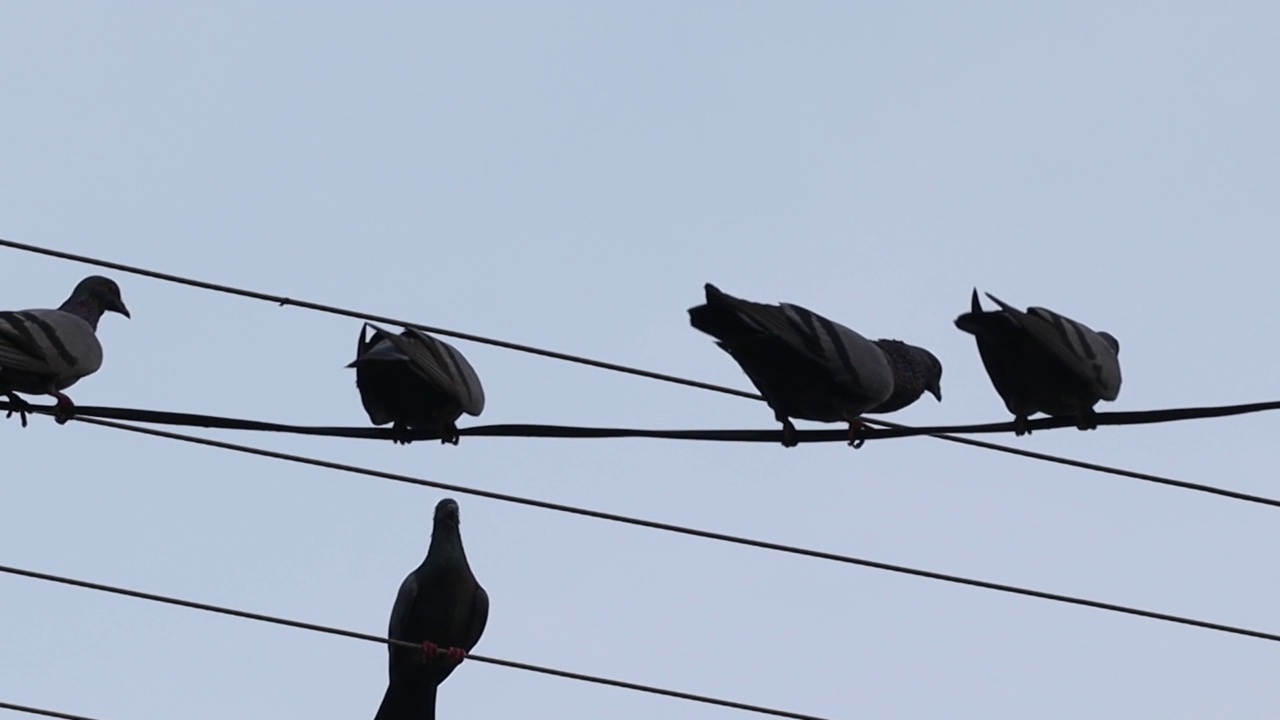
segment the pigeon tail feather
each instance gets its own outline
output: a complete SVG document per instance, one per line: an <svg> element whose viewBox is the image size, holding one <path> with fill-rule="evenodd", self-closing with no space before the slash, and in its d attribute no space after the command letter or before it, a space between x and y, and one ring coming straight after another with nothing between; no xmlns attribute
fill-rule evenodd
<svg viewBox="0 0 1280 720"><path fill-rule="evenodd" d="M417 683L389 683L374 720L434 720L437 691L438 687L434 684L425 681Z"/></svg>

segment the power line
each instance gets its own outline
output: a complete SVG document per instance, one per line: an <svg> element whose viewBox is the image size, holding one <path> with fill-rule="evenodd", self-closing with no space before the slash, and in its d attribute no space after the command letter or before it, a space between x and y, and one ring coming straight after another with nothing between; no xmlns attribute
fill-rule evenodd
<svg viewBox="0 0 1280 720"><path fill-rule="evenodd" d="M49 582L208 612L327 634L419 650L421 645L370 634L172 597L4 565L0 565L0 572ZM467 660L642 692L780 717L802 720L826 720L820 717L656 687L468 653Z"/></svg>
<svg viewBox="0 0 1280 720"><path fill-rule="evenodd" d="M306 426L179 412L93 406L77 406L76 414L91 417L168 425L380 440L440 440L439 430L424 428L406 431L370 427ZM733 442L780 443L783 437L781 430L709 429L680 429L676 430L590 427L541 424L497 424L465 427L458 430L460 436L594 439L638 438ZM1130 425L1225 417L1280 409L1280 401L1237 405L1098 413L1094 417L1098 425ZM863 431L859 439L878 440L924 435L1006 433L1015 430L1013 421L963 425L910 427L898 426ZM804 443L849 441L847 430L798 430L794 435ZM1025 426L1030 430L1075 427L1076 419L1067 417L1050 417L1028 421ZM54 415L54 405L17 404L0 399L0 412L22 410Z"/></svg>
<svg viewBox="0 0 1280 720"><path fill-rule="evenodd" d="M66 713L50 710L0 701L0 709L6 709L31 714L68 720L96 720L98 719L87 716Z"/></svg>
<svg viewBox="0 0 1280 720"><path fill-rule="evenodd" d="M411 476L193 436L92 418L74 417L80 422L242 453L384 479L469 495L707 539L864 567L1079 606L1087 607L1280 642L1280 635L1148 610L931 571L710 531L479 489L428 480Z"/></svg>
<svg viewBox="0 0 1280 720"><path fill-rule="evenodd" d="M415 328L423 331L555 359L692 387L753 399L763 400L759 395L730 388L588 358L472 334L405 321L389 317L360 312L328 305L203 281L86 256L0 239L0 246L120 271L212 291L271 302L281 306L287 305L362 320Z"/></svg>
<svg viewBox="0 0 1280 720"><path fill-rule="evenodd" d="M386 428L301 426L215 416L126 408L76 406L77 417L123 420L158 424L362 439L394 440L404 436ZM488 436L562 438L651 438L753 442L780 442L781 432L771 430L654 430L523 424L506 424L461 428L459 434L465 436ZM1035 459L1273 507L1280 507L1280 500L1217 487L1018 449L1008 448L1012 452ZM1159 413L1214 412L1217 416L1257 411L1273 403L1223 407L1153 411ZM847 432L842 430L804 430L797 433L803 442L847 442ZM869 431L868 439L899 437L904 433L917 434L928 427ZM53 415L54 405L27 405L28 412ZM439 435L425 430L409 433L414 440L436 440ZM987 443L957 436L956 441L987 447ZM0 400L0 412L12 409L14 404ZM1116 413L1125 416L1145 413Z"/></svg>
<svg viewBox="0 0 1280 720"><path fill-rule="evenodd" d="M101 259L8 240L0 238L0 246L138 275L212 291L308 309L351 318L415 328L428 332L656 380L759 401L765 400L759 394L655 372L495 339L332 306L198 280ZM950 442L1077 468L1210 493L1247 501L1259 501L1245 494L1072 459L958 436L942 432L933 432L927 436ZM884 420L864 418L865 423L903 432L915 432L915 428ZM1030 428L1054 427L1054 419L1031 420Z"/></svg>

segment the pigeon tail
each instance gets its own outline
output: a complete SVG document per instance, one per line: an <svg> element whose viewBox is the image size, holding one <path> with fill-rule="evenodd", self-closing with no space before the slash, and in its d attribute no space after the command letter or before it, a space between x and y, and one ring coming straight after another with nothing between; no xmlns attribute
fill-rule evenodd
<svg viewBox="0 0 1280 720"><path fill-rule="evenodd" d="M724 293L708 282L705 286L706 303L689 309L690 323L693 327L718 339L731 343L737 338L760 336L760 329L744 320L737 307L741 301Z"/></svg>
<svg viewBox="0 0 1280 720"><path fill-rule="evenodd" d="M412 683L389 683L374 720L434 720L437 690L437 685L425 681Z"/></svg>

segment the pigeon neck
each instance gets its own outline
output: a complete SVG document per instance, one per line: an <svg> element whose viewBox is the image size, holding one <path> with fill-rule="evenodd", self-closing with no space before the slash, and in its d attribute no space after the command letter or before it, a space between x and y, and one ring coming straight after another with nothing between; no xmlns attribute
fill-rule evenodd
<svg viewBox="0 0 1280 720"><path fill-rule="evenodd" d="M58 309L83 319L96 331L98 322L105 310L102 302L90 296L73 296L65 301Z"/></svg>
<svg viewBox="0 0 1280 720"><path fill-rule="evenodd" d="M427 556L465 557L461 536L457 527L446 526L434 528Z"/></svg>
<svg viewBox="0 0 1280 720"><path fill-rule="evenodd" d="M889 397L877 407L869 411L873 413L887 413L901 409L915 402L925 391L925 380L922 370L908 346L904 343L892 340L878 340L874 342L884 352L893 376L893 389Z"/></svg>

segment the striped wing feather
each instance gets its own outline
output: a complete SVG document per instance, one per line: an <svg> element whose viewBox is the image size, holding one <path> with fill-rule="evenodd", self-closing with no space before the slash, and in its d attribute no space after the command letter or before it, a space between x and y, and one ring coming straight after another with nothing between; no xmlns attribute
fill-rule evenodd
<svg viewBox="0 0 1280 720"><path fill-rule="evenodd" d="M37 309L12 312L0 312L0 368L29 372L67 380L86 376L100 368L102 360L102 348L91 326L81 318L59 310Z"/></svg>
<svg viewBox="0 0 1280 720"><path fill-rule="evenodd" d="M477 417L482 411L485 403L483 388L475 370L461 353L449 344L413 328L406 328L407 336L391 334L373 325L376 332L374 340L379 339L379 335L407 357L414 371L456 399L464 412Z"/></svg>
<svg viewBox="0 0 1280 720"><path fill-rule="evenodd" d="M1113 401L1118 397L1121 381L1121 376L1117 352L1099 334L1083 324L1044 308L1031 306L1025 313L988 294L1016 323L1074 373L1086 382L1101 400Z"/></svg>
<svg viewBox="0 0 1280 720"><path fill-rule="evenodd" d="M776 306L757 303L733 298L735 308L742 319L763 332L786 343L792 349L828 370L837 384L853 389L872 398L884 399L892 390L892 374L882 351L870 341L851 329L830 320L801 306L785 303Z"/></svg>

